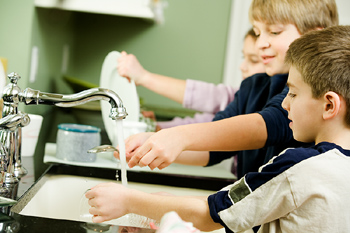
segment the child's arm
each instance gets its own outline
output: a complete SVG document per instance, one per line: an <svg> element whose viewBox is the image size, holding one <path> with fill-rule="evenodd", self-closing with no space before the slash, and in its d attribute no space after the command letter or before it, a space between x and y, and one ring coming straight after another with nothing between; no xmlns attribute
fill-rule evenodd
<svg viewBox="0 0 350 233"><path fill-rule="evenodd" d="M118 60L118 64L117 68L120 75L129 79L134 80L136 85L140 85L156 93L182 104L186 108L192 109L198 111L211 113L215 113L225 108L234 98L237 89L233 88L230 86L221 84L217 85L214 84L196 80L186 80L178 79L153 73L150 72L144 69L137 59L133 54L128 54L123 51L120 58Z"/></svg>
<svg viewBox="0 0 350 233"><path fill-rule="evenodd" d="M128 54L123 51L120 58L118 60L118 64L117 68L120 75L129 79L134 80L136 85L141 85L150 90L156 93L182 104L184 96L186 85L186 81L184 80L169 77L153 73L150 72L144 69L137 59L133 54Z"/></svg>
<svg viewBox="0 0 350 233"><path fill-rule="evenodd" d="M213 222L209 212L207 197L185 197L165 195L159 195L146 193L136 190L127 188L119 184L111 183L104 183L96 186L86 193L86 197L89 199L90 213L94 215L93 220L94 222L98 223L117 218L129 213L133 213L144 216L159 221L164 214L171 211L176 211L183 220L193 223L196 228L207 231L211 231L216 229L223 228L220 224Z"/></svg>
<svg viewBox="0 0 350 233"><path fill-rule="evenodd" d="M207 151L184 151L179 155L177 156L173 162L181 164L199 166L205 166L208 164L209 160L209 152ZM147 139L156 133L149 132L145 132L147 133L141 133L129 136L125 141L126 155L126 160L129 161L135 154L138 148L144 144ZM119 158L119 154L118 152L114 152L114 156L118 159L121 159ZM157 167L161 169L165 167Z"/></svg>
<svg viewBox="0 0 350 233"><path fill-rule="evenodd" d="M210 151L182 151L174 161L174 163L182 164L186 165L199 166L205 166L208 164L210 155L209 152ZM164 167L157 167L160 169L166 168Z"/></svg>
<svg viewBox="0 0 350 233"><path fill-rule="evenodd" d="M128 164L130 168L136 165L144 166L148 166L152 169L157 167L161 169L172 163L182 152L187 150L198 151L236 151L262 148L265 144L267 139L267 131L264 119L259 113L241 115L218 121L206 123L195 124L180 126L162 130L156 133L151 136L135 150ZM129 147L130 143L126 144L126 150L130 151Z"/></svg>

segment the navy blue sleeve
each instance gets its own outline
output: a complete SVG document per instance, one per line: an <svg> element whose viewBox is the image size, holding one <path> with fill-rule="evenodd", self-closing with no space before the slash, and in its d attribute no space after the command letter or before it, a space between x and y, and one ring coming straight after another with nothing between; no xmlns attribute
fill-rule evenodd
<svg viewBox="0 0 350 233"><path fill-rule="evenodd" d="M217 164L223 161L224 160L232 158L237 152L227 151L210 151L209 161L207 165L205 166L212 166Z"/></svg>
<svg viewBox="0 0 350 233"><path fill-rule="evenodd" d="M268 93L270 89L271 82L271 78L266 74L256 74L242 81L240 88L235 94L234 100L226 106L225 110L219 112L215 114L213 121L221 120L235 116L245 114L252 113L257 111L257 109L262 109L265 105L267 101L267 98L269 98Z"/></svg>
<svg viewBox="0 0 350 233"><path fill-rule="evenodd" d="M257 109L262 109L266 103L268 96L270 88L271 82L271 78L266 74L260 73L262 74L256 74L242 81L240 88L236 93L234 99L224 110L217 113L216 114L213 120L214 121L220 120L244 114L252 113L257 111ZM211 151L209 159L207 166L215 165L226 159L228 159L237 154L237 152L227 151ZM283 80L281 77L274 78L278 81ZM275 91L279 92L279 89L274 87Z"/></svg>
<svg viewBox="0 0 350 233"><path fill-rule="evenodd" d="M292 131L289 126L289 122L288 115L287 111L283 109L281 105L283 101L289 90L286 86L283 91L279 94L275 96L270 100L269 100L267 104L263 110L258 113L262 115L265 122L267 129L268 137L265 146L272 146L288 142L293 139L293 135Z"/></svg>

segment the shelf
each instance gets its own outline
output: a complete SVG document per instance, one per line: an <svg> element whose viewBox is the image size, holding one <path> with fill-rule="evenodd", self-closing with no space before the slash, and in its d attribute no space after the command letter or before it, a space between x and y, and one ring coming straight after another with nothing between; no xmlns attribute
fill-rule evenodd
<svg viewBox="0 0 350 233"><path fill-rule="evenodd" d="M70 11L86 12L91 13L103 14L116 15L141 18L155 20L155 15L152 9L153 4L158 1L152 0L35 0L35 6L43 8L52 8Z"/></svg>

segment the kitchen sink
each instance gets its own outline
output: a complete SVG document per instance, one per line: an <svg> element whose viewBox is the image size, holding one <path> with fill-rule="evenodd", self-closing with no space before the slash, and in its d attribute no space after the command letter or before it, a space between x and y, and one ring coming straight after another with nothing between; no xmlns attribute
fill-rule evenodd
<svg viewBox="0 0 350 233"><path fill-rule="evenodd" d="M31 216L43 218L56 219L83 222L92 226L96 226L96 224L92 224L91 218L87 218L80 215L80 205L84 199L84 192L88 189L100 183L107 182L121 182L115 180L115 170L110 169L87 168L59 165L53 165L48 170L18 201L11 209L11 212L24 216ZM187 179L173 180L171 177L163 177L163 184L152 176L148 177L147 174L139 173L135 174L128 172L129 179L128 186L135 189L150 193L161 192L166 192L177 195L193 195L197 196L209 195L215 191L186 187L192 185L187 183L192 181ZM149 229L149 223L154 221L145 217L133 214L129 214L117 219L106 222L104 224L138 228L143 229ZM153 183L151 182L147 183L138 181L136 177L142 177L142 180L153 179ZM185 187L173 186L170 185L174 183L181 183L182 180ZM102 223L99 227L104 226Z"/></svg>
<svg viewBox="0 0 350 233"><path fill-rule="evenodd" d="M41 178L43 182L32 189L35 192L29 192L23 197L30 199L28 202L19 213L19 214L23 215L59 219L78 221L86 221L90 222L92 220L80 215L80 203L84 203L85 198L84 194L86 190L100 183L111 182L111 180L87 177L83 177L68 175L53 175L48 174ZM212 191L158 185L129 182L128 187L151 193L165 191L177 195L208 195L212 193ZM128 215L105 223L109 224L148 228L151 220L135 215Z"/></svg>

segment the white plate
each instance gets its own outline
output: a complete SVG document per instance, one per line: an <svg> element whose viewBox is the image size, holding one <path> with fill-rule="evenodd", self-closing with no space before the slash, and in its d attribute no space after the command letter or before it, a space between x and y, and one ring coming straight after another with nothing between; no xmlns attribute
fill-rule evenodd
<svg viewBox="0 0 350 233"><path fill-rule="evenodd" d="M117 61L121 54L116 51L111 51L106 57L103 63L102 68L100 79L100 87L110 89L117 93L117 94L121 99L126 110L129 115L122 121L129 121L138 122L140 113L140 106L139 99L134 81L130 82L125 78L120 76L117 70ZM102 118L103 118L105 128L109 138L113 145L116 146L117 144L117 130L116 123L109 116L111 108L110 104L106 101L101 101Z"/></svg>

